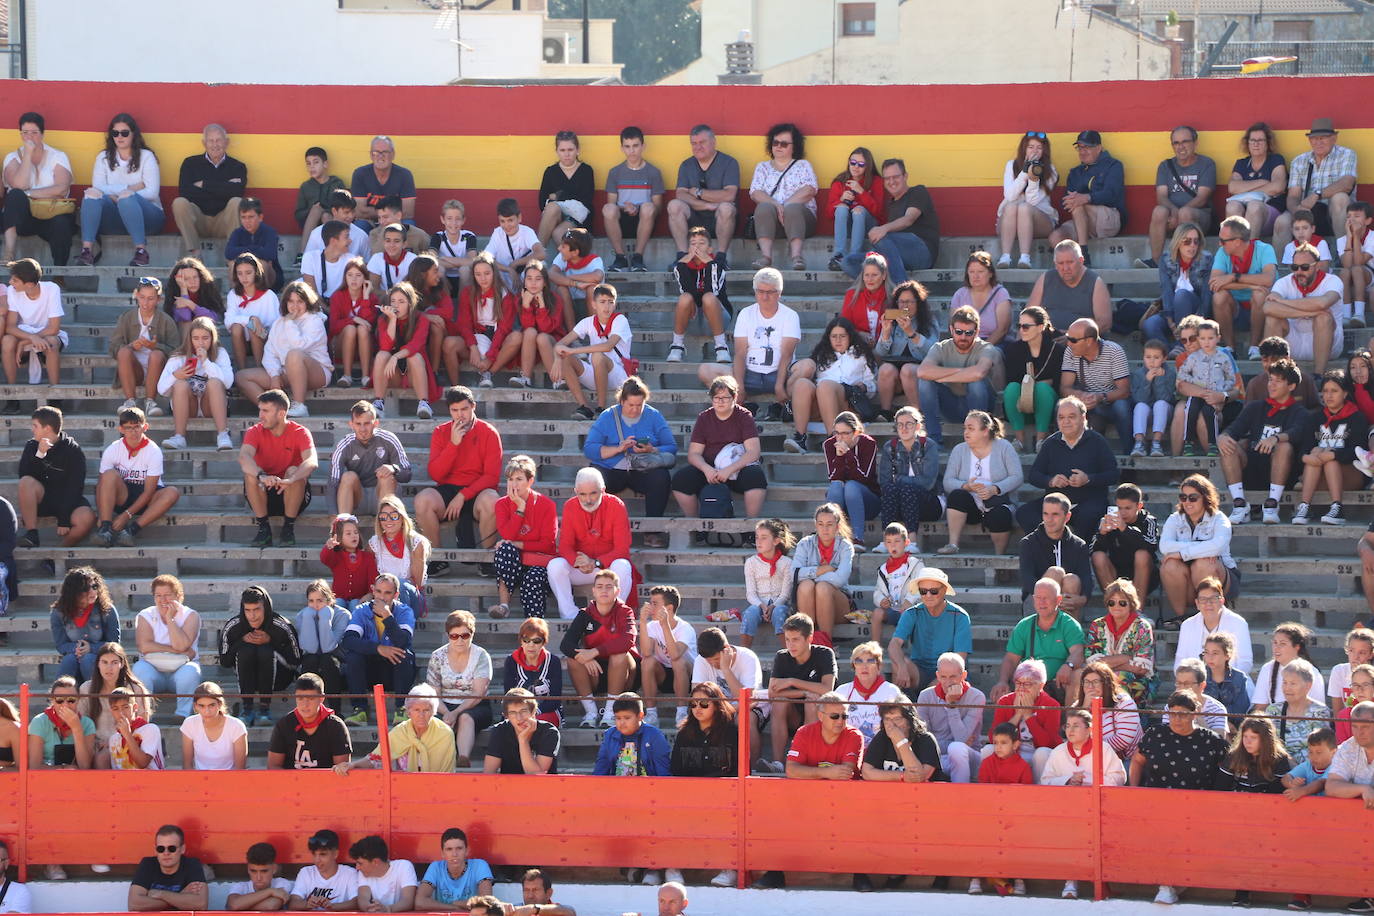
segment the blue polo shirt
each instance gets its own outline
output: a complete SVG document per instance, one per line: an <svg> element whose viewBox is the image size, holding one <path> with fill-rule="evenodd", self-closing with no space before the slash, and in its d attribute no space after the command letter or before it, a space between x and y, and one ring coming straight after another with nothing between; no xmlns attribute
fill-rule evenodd
<svg viewBox="0 0 1374 916"><path fill-rule="evenodd" d="M1267 265L1278 264L1274 248L1270 244L1256 240L1254 244L1254 253L1245 275L1260 274ZM1214 256L1213 271L1234 272L1234 267L1230 257L1224 250L1219 249ZM1251 294L1250 290L1230 290L1232 297L1238 302L1250 302Z"/></svg>
<svg viewBox="0 0 1374 916"><path fill-rule="evenodd" d="M969 615L957 604L947 601L940 616L932 616L923 603L919 603L905 610L900 617L893 635L905 643L908 656L922 670L933 671L940 655L946 652L972 653L971 622Z"/></svg>

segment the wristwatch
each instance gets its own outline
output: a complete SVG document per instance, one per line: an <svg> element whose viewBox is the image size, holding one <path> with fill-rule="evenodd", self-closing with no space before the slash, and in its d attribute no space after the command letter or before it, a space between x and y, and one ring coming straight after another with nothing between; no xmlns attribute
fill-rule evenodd
<svg viewBox="0 0 1374 916"><path fill-rule="evenodd" d="M1233 282L1238 284L1241 280L1241 273L1238 271L1233 271Z"/></svg>

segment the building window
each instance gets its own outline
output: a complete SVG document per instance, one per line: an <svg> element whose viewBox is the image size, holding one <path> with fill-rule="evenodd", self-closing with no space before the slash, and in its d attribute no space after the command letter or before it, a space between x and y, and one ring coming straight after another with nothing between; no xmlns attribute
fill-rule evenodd
<svg viewBox="0 0 1374 916"><path fill-rule="evenodd" d="M842 36L849 37L875 36L876 31L876 3L872 2L843 3L841 7L842 25Z"/></svg>
<svg viewBox="0 0 1374 916"><path fill-rule="evenodd" d="M1273 23L1273 40L1288 42L1307 42L1312 40L1312 30L1313 22L1309 20L1278 20Z"/></svg>

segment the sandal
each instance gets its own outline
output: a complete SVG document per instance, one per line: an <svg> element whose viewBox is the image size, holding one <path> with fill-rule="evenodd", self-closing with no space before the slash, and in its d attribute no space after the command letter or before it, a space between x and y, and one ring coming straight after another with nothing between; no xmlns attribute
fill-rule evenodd
<svg viewBox="0 0 1374 916"><path fill-rule="evenodd" d="M792 259L792 268L796 271L804 271L807 269L805 259L801 256L797 256Z"/></svg>
<svg viewBox="0 0 1374 916"><path fill-rule="evenodd" d="M499 603L490 607L488 611L489 616L495 619L503 619L509 616L510 610L509 605L505 603Z"/></svg>
<svg viewBox="0 0 1374 916"><path fill-rule="evenodd" d="M752 261L752 266L757 269L759 269L772 266L772 261L771 257L761 256Z"/></svg>

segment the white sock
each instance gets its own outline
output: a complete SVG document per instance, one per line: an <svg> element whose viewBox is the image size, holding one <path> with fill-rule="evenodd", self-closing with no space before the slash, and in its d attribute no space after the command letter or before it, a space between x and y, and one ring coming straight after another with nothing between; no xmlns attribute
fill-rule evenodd
<svg viewBox="0 0 1374 916"><path fill-rule="evenodd" d="M585 715L595 715L597 710L595 703L591 695L588 695L581 700Z"/></svg>
<svg viewBox="0 0 1374 916"><path fill-rule="evenodd" d="M727 346L725 334L722 333L714 336L714 345L719 348Z"/></svg>
<svg viewBox="0 0 1374 916"><path fill-rule="evenodd" d="M687 706L676 706L675 721L683 721L689 717L689 711Z"/></svg>
<svg viewBox="0 0 1374 916"><path fill-rule="evenodd" d="M673 333L672 345L677 346L685 347L685 334Z"/></svg>
<svg viewBox="0 0 1374 916"><path fill-rule="evenodd" d="M1244 502L1244 493L1243 482L1239 483L1235 483L1228 486L1229 491L1233 499Z"/></svg>
<svg viewBox="0 0 1374 916"><path fill-rule="evenodd" d="M1269 487L1269 498L1278 501L1281 499L1284 489L1283 484L1271 484Z"/></svg>
<svg viewBox="0 0 1374 916"><path fill-rule="evenodd" d="M1356 301L1352 303L1353 317L1364 317L1366 307L1366 303L1363 301Z"/></svg>
<svg viewBox="0 0 1374 916"><path fill-rule="evenodd" d="M609 698L605 701L603 715L608 717L613 716L613 706L614 700Z"/></svg>

